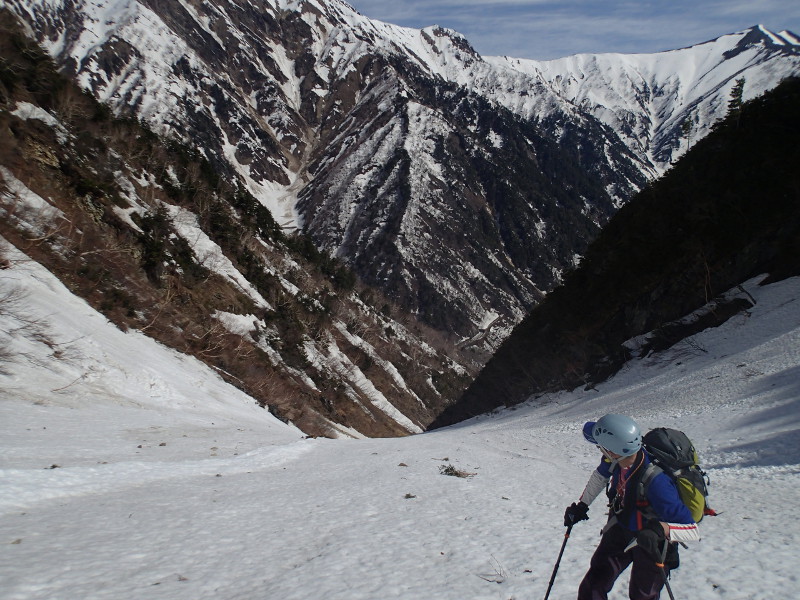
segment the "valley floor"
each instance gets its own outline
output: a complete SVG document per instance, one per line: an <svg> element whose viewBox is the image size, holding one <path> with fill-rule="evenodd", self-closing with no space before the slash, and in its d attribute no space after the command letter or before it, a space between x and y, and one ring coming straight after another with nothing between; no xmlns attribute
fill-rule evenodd
<svg viewBox="0 0 800 600"><path fill-rule="evenodd" d="M163 349L139 334L118 332L33 264L21 262L0 274L1 290L21 289L30 295L24 306L51 341L70 351L54 362L41 343L19 335L8 313L0 314L0 326L18 357L0 367L0 597L7 599L348 599L522 599L543 597L564 535L563 510L579 495L599 456L582 438L581 425L610 411L630 414L643 426L681 427L695 441L711 480L712 502L721 515L702 521L702 541L681 552L683 564L670 581L676 598L742 600L787 598L796 596L800 488L800 278L761 288L752 282L745 287L759 302L753 310L662 354L639 360L597 390L566 393L439 431L399 439L343 440L306 439L298 430L277 421L197 363ZM599 500L592 508L590 521L574 527L550 598L573 599L604 521ZM625 599L627 576L623 575L611 598ZM469 477L446 476L441 470L451 465Z"/></svg>

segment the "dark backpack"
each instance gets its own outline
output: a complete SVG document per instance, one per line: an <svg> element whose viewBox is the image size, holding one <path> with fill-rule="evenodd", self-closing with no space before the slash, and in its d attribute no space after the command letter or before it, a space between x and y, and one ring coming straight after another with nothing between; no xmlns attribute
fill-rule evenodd
<svg viewBox="0 0 800 600"><path fill-rule="evenodd" d="M675 481L681 498L691 513L695 522L699 523L705 515L713 515L717 513L708 505L708 478L699 465L699 459L693 444L685 434L678 430L666 428L657 428L648 432L642 439L643 447L650 457L651 462L642 475L639 485L638 498L646 504L647 492L651 481L659 472L664 472Z"/></svg>

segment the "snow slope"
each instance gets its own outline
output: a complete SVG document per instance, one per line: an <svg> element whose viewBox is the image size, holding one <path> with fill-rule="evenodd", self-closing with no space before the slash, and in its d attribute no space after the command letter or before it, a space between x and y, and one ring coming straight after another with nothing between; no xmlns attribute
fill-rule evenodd
<svg viewBox="0 0 800 600"><path fill-rule="evenodd" d="M671 578L676 599L753 599L794 598L798 584L795 568L800 525L792 513L800 500L800 410L800 278L761 288L753 281L744 286L759 302L751 311L662 354L641 359L595 391L575 391L442 430L401 439L343 440L304 439L298 431L277 421L196 362L165 350L137 333L120 333L31 261L7 249L13 267L0 271L0 337L17 359L0 361L0 597L7 599L230 599L543 598L563 536L562 509L577 498L598 456L580 435L583 422L611 411L629 413L644 426L680 426L694 439L709 471L714 505L723 515L702 522L703 541L682 552L683 566ZM550 598L572 599L598 538L602 509L594 505L591 520L574 528ZM474 475L462 479L439 473L447 464ZM625 599L625 575L611 598Z"/></svg>

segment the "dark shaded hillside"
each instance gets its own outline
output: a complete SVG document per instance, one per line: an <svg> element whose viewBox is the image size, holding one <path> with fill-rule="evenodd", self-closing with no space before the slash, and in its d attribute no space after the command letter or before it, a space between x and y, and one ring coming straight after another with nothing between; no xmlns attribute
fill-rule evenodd
<svg viewBox="0 0 800 600"><path fill-rule="evenodd" d="M588 251L580 267L516 328L461 398L434 421L432 428L451 424L500 406L517 404L536 394L567 389L600 381L617 371L632 354L622 343L642 334L653 332L646 350L667 347L694 331L680 328L672 322L706 305L711 300L755 275L769 272L771 281L800 273L800 79L787 80L772 92L743 106L740 113L730 115L705 139L700 142L665 177L649 186L614 216ZM728 305L717 305L694 329L712 326L748 305L744 299Z"/></svg>

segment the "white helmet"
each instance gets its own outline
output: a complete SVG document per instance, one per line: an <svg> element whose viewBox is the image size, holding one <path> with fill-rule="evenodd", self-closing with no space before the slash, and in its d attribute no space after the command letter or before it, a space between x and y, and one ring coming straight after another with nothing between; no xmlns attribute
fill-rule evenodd
<svg viewBox="0 0 800 600"><path fill-rule="evenodd" d="M600 418L594 425L592 432L592 437L599 446L615 454L622 456L630 456L638 452L642 445L642 441L639 428L635 421L625 415L609 414Z"/></svg>

